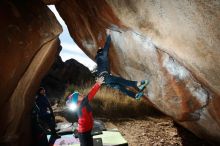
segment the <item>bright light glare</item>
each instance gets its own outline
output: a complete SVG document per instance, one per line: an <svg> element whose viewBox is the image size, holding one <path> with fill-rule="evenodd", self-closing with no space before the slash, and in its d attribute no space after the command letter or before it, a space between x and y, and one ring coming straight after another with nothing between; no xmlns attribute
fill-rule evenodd
<svg viewBox="0 0 220 146"><path fill-rule="evenodd" d="M75 111L77 109L77 105L74 103L70 103L68 106L68 107L71 111Z"/></svg>

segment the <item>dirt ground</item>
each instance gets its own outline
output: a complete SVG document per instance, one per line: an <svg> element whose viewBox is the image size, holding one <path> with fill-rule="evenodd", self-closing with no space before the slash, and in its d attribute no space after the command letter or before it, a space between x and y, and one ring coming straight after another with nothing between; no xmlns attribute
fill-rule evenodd
<svg viewBox="0 0 220 146"><path fill-rule="evenodd" d="M163 118L159 117L145 117L141 119L120 119L116 121L109 120L105 120L105 124L107 128L108 129L117 128L128 142L129 146L210 146L210 144L205 141L198 138L190 132L186 130L180 126L176 124L170 119L166 117Z"/></svg>
<svg viewBox="0 0 220 146"><path fill-rule="evenodd" d="M124 118L110 119L106 117L103 118L97 117L94 118L104 122L107 129L118 129L122 135L128 142L129 146L213 146L204 140L200 139L190 132L184 128L174 122L173 120L166 116L158 114L160 115L156 116L147 116L139 118ZM56 116L56 120L61 122L62 121L72 121L72 119L68 119L67 117L73 117L69 115L65 115L59 114Z"/></svg>

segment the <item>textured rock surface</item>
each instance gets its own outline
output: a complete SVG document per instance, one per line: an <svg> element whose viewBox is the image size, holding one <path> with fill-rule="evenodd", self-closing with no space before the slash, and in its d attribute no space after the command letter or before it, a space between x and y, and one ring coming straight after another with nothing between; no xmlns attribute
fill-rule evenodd
<svg viewBox="0 0 220 146"><path fill-rule="evenodd" d="M57 49L59 46L59 41L57 37L62 30L55 17L52 13L44 4L37 0L25 1L16 1L4 0L0 2L0 17L1 21L0 26L0 64L1 68L0 75L0 116L1 114L0 123L1 127L0 134L0 145L17 145L21 146L28 145L30 138L30 127L29 122L30 116L30 112L34 98L33 98L42 78L49 69L53 62L57 53Z"/></svg>
<svg viewBox="0 0 220 146"><path fill-rule="evenodd" d="M60 98L62 97L67 86L71 84L78 86L88 84L93 81L93 76L90 70L82 64L77 61L73 59L70 59L64 62L62 60L60 56L59 55L56 59L49 72L44 78L42 81L42 86L44 86L47 91L48 94L47 94L49 98Z"/></svg>
<svg viewBox="0 0 220 146"><path fill-rule="evenodd" d="M148 97L155 106L162 111L199 136L210 140L219 142L220 136L220 63L219 57L220 53L219 47L220 43L220 1L213 0L209 1L197 0L199 1L189 1L185 0L179 1L174 1L170 0L166 1L159 0L155 1L136 0L107 0L103 1L95 0L82 0L78 1L72 0L66 0L57 2L56 6L61 16L67 24L72 36L79 46L93 59L96 53L97 46L97 40L99 32L104 33L105 29L113 24L119 28L112 33L112 44L110 52L111 68L113 72L126 78L139 80L144 78L148 78L152 81L148 87Z"/></svg>

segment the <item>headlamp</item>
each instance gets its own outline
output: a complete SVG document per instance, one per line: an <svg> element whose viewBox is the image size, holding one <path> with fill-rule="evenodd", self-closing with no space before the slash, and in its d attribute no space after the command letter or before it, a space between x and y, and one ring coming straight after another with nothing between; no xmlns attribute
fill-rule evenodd
<svg viewBox="0 0 220 146"><path fill-rule="evenodd" d="M77 108L77 104L73 103L69 103L68 107L71 111L75 111Z"/></svg>

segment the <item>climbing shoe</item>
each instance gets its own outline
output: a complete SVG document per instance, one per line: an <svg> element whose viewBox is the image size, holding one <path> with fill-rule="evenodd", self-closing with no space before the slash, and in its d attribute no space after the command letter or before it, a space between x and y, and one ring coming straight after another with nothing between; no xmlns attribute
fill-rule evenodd
<svg viewBox="0 0 220 146"><path fill-rule="evenodd" d="M145 94L142 92L138 92L135 96L136 101L137 100L141 100L139 99Z"/></svg>
<svg viewBox="0 0 220 146"><path fill-rule="evenodd" d="M139 85L138 88L141 93L149 83L149 80L142 80L141 83L140 87Z"/></svg>

